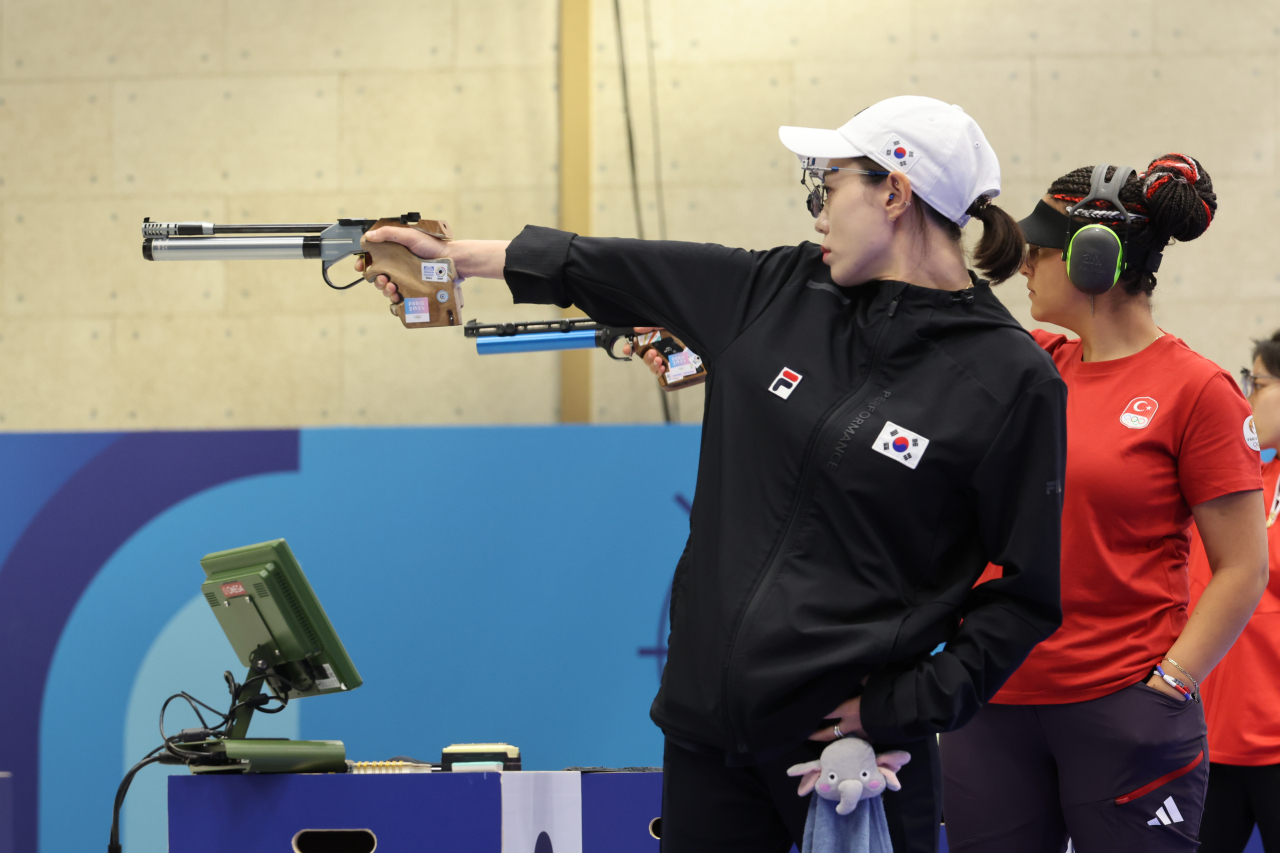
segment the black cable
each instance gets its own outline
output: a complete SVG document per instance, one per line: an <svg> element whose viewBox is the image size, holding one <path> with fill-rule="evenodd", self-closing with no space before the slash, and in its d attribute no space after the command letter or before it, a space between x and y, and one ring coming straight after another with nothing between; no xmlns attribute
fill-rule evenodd
<svg viewBox="0 0 1280 853"><path fill-rule="evenodd" d="M615 15L615 28L618 45L619 68L623 109L627 133L630 176L634 211L639 239L645 239L635 154L634 130L631 112L621 13L620 0L613 0Z"/></svg>
<svg viewBox="0 0 1280 853"><path fill-rule="evenodd" d="M174 699L187 698L185 692L169 696L162 705L159 717L159 731L163 744L162 748L175 757L180 759L184 762L201 757L201 753L184 751L173 745L174 736L166 736L164 729L164 721L167 708ZM204 730L209 731L206 725Z"/></svg>
<svg viewBox="0 0 1280 853"><path fill-rule="evenodd" d="M659 230L659 239L666 239L665 205L662 186L662 173L658 126L656 75L654 60L651 16L649 0L644 1L646 53L649 77L651 124L654 150L655 188ZM620 71L622 82L624 112L626 119L633 199L640 238L644 239L635 155L634 136L623 48L623 35L620 5L620 0L614 0L619 50ZM669 398L668 392L658 387L664 423L671 424L678 416L678 410L673 414L675 400Z"/></svg>
<svg viewBox="0 0 1280 853"><path fill-rule="evenodd" d="M108 848L108 853L122 853L122 849L119 839L119 821L120 813L126 795L134 777L143 767L161 761L160 757L154 754L163 748L159 747L137 764L126 774L119 787L114 802L112 820Z"/></svg>

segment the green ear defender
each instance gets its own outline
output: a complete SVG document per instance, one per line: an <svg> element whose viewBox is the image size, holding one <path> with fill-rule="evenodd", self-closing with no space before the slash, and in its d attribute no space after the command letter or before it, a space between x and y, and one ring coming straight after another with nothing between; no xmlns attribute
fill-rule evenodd
<svg viewBox="0 0 1280 853"><path fill-rule="evenodd" d="M1118 192L1135 170L1129 167L1117 167L1109 181L1105 176L1110 164L1100 164L1093 170L1090 193L1080 202L1067 208L1068 232L1063 256L1071 282L1079 290L1092 296L1106 293L1117 283L1124 268L1130 225L1133 219L1120 200ZM1107 226L1094 223L1076 227L1075 220L1082 217L1087 204L1095 200L1108 201L1124 218L1124 234L1123 239Z"/></svg>

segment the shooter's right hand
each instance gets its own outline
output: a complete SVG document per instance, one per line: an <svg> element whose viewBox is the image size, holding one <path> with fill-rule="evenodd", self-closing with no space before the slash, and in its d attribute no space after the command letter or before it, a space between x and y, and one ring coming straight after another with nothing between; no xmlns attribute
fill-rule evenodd
<svg viewBox="0 0 1280 853"><path fill-rule="evenodd" d="M643 355L642 360L655 376L661 376L666 372L668 365L665 358L655 349L651 348ZM637 334L643 334L655 331L666 331L659 327L636 327ZM630 344L624 344L622 350L624 355L629 356L633 354Z"/></svg>
<svg viewBox="0 0 1280 853"><path fill-rule="evenodd" d="M408 248L414 255L427 260L439 259L449 257L448 243L424 233L416 228L385 226L371 230L364 235L369 242L396 242ZM398 294L397 287L384 275L378 275L373 283L383 294L394 303L402 301ZM355 264L357 272L363 273L365 266L363 257L358 257Z"/></svg>

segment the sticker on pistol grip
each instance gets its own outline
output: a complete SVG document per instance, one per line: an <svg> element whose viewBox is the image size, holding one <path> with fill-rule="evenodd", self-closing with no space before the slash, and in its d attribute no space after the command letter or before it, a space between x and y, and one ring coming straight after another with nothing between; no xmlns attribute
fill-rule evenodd
<svg viewBox="0 0 1280 853"><path fill-rule="evenodd" d="M668 356L668 370L665 376L668 383L675 382L697 373L702 363L701 357L686 349Z"/></svg>
<svg viewBox="0 0 1280 853"><path fill-rule="evenodd" d="M430 307L432 301L430 297L404 298L404 323L427 323L431 322Z"/></svg>
<svg viewBox="0 0 1280 853"><path fill-rule="evenodd" d="M637 335L635 340L637 349L655 344L664 334L660 331L655 331Z"/></svg>
<svg viewBox="0 0 1280 853"><path fill-rule="evenodd" d="M423 281L434 282L446 282L450 280L449 273L449 265L445 262L424 261L421 265L421 275Z"/></svg>

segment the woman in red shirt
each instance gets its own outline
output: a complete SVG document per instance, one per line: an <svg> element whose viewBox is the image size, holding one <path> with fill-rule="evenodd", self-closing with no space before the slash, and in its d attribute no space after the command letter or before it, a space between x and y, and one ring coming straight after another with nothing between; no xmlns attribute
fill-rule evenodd
<svg viewBox="0 0 1280 853"><path fill-rule="evenodd" d="M990 702L964 729L942 736L945 817L951 850L1060 853L1071 838L1079 851L1195 850L1207 775L1204 719L1196 686L1225 654L1249 618L1266 583L1265 537L1257 441L1247 404L1230 375L1154 324L1150 300L1162 250L1172 242L1194 239L1206 230L1217 208L1211 180L1197 160L1175 153L1155 160L1140 176L1086 166L1057 179L1022 227L1030 248L1024 268L1035 320L1065 327L1080 336L1074 339L1037 330L1032 334L1052 356L1068 388L1068 449L1062 524L1062 628L1037 647ZM1189 620L1188 550L1193 517L1206 541L1213 578ZM1105 290L1078 272L1098 258L1080 235L1088 223L1106 226L1086 233L1124 247L1119 265L1113 260ZM1008 581L995 567L987 584ZM1063 257L1068 246L1074 254L1070 273ZM1106 177L1119 204L1107 201Z"/></svg>
<svg viewBox="0 0 1280 853"><path fill-rule="evenodd" d="M1263 495L1268 499L1267 530L1269 564L1275 568L1255 613L1231 649L1202 685L1211 760L1205 810L1200 833L1201 853L1242 853L1256 823L1266 853L1280 853L1280 676L1280 523L1280 459L1273 458L1262 467ZM1260 446L1264 449L1280 448L1280 331L1267 340L1255 342L1252 370L1246 371L1244 384L1253 412ZM1205 550L1197 535L1193 543L1190 563L1193 607L1214 577Z"/></svg>

